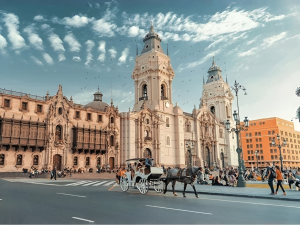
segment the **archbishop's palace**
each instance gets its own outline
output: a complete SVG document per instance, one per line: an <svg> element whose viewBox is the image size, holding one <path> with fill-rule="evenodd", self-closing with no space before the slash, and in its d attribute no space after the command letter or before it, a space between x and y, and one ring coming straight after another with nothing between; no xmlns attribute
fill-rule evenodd
<svg viewBox="0 0 300 225"><path fill-rule="evenodd" d="M226 131L224 121L229 120L233 125L232 114L232 108L233 96L227 83L223 80L220 67L216 65L214 61L208 71L207 81L203 81L203 92L199 108L194 107L193 111L188 113L183 111L178 105L173 103L172 90L172 82L176 74L171 65L170 57L161 49L161 39L152 26L143 40L144 44L141 54L137 54L132 75L135 87L135 102L132 110L121 112L112 103L108 104L102 101L102 93L98 91L94 94L93 101L85 105L77 104L63 95L62 85L59 85L56 95L52 96L48 94L44 97L33 96L28 94L0 89L0 172L16 172L33 166L39 169L56 167L59 171L64 167L76 167L95 168L97 164L103 165L110 164L111 168L123 166L126 159L150 156L154 159L154 164L158 165L184 167L187 163L186 144L188 140L192 141L192 157L193 165L213 167L235 166L239 163L236 151L236 137Z"/></svg>

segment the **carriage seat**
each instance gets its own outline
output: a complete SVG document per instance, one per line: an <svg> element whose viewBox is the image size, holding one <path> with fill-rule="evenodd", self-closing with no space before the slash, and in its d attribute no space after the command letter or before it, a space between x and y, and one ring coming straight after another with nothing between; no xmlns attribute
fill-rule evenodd
<svg viewBox="0 0 300 225"><path fill-rule="evenodd" d="M144 171L145 176L146 175L150 173L150 169L149 168L145 168Z"/></svg>

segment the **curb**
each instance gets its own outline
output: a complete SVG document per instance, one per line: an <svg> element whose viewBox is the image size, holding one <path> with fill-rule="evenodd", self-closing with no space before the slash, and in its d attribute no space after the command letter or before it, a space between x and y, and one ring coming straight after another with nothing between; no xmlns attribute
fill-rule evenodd
<svg viewBox="0 0 300 225"><path fill-rule="evenodd" d="M213 195L226 196L238 197L253 198L258 198L265 199L276 200L291 201L295 201L299 202L300 200L300 199L283 198L273 197L260 196L250 195L246 195L240 194L242 195L236 194L230 194L222 193L206 192L201 192L197 191L198 195L199 194ZM194 194L194 191L187 191L184 193L190 193ZM184 192L180 190L176 190L174 191L179 192L183 193ZM169 192L172 190L168 190Z"/></svg>

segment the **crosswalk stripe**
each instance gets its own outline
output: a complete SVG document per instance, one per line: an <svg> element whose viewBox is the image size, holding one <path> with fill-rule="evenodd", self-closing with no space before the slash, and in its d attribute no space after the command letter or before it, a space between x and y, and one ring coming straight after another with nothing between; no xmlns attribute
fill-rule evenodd
<svg viewBox="0 0 300 225"><path fill-rule="evenodd" d="M102 186L108 186L114 183L115 183L115 181L111 181L111 182L105 184Z"/></svg>
<svg viewBox="0 0 300 225"><path fill-rule="evenodd" d="M96 182L92 182L82 185L83 186L88 186L99 182L97 180Z"/></svg>
<svg viewBox="0 0 300 225"><path fill-rule="evenodd" d="M90 181L80 181L82 182L78 182L65 185L68 186L76 186L87 183L88 182Z"/></svg>
<svg viewBox="0 0 300 225"><path fill-rule="evenodd" d="M93 185L91 186L98 186L107 182L108 181L104 181Z"/></svg>
<svg viewBox="0 0 300 225"><path fill-rule="evenodd" d="M112 186L120 186L118 185L120 184L116 183Z"/></svg>

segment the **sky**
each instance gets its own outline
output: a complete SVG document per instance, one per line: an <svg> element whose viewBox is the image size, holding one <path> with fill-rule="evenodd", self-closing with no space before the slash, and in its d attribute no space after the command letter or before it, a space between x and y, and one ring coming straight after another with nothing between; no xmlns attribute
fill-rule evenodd
<svg viewBox="0 0 300 225"><path fill-rule="evenodd" d="M206 0L189 1L157 0L104 1L94 0L0 0L0 88L43 96L49 91L50 95L55 95L58 89L58 84L62 85L64 95L69 98L72 96L75 103L86 104L93 100L93 93L97 91L98 86L103 95L103 101L110 103L111 91L114 104L121 111L127 111L134 106L134 81L130 78L134 67L137 45L140 53L144 45L143 39L149 29L152 20L155 30L162 39L162 46L165 52L168 44L172 67L176 71L173 83L173 103L177 103L186 112L191 112L195 105L199 108L204 76L205 80L214 55L217 66L221 66L223 77L227 77L229 85L233 86L235 80L246 88L248 95L239 94L240 118L247 116L250 120L272 117L277 117L289 120L296 116L296 111L300 104L300 98L295 95L296 88L300 86L300 31L299 27L300 17L300 2L296 0L246 1ZM294 119L295 128L300 131L300 122ZM232 109L236 108L235 101Z"/></svg>

